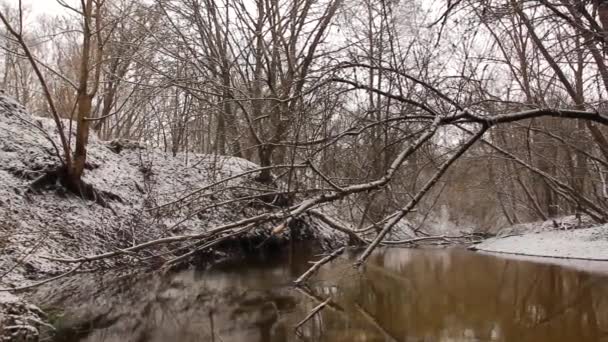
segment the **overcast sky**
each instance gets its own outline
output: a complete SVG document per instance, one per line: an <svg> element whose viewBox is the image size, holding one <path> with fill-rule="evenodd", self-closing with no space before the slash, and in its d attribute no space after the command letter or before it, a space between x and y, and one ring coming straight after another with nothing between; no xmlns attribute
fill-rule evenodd
<svg viewBox="0 0 608 342"><path fill-rule="evenodd" d="M66 10L58 4L57 0L22 0L24 6L29 7L35 15L46 13L49 14L57 14L61 13ZM18 2L18 0L8 0L9 3L15 2L15 6ZM74 1L67 1L67 3L71 3Z"/></svg>

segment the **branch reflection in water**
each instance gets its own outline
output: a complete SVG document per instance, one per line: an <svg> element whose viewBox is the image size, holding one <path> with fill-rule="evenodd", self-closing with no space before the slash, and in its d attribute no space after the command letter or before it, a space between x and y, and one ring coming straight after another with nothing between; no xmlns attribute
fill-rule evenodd
<svg viewBox="0 0 608 342"><path fill-rule="evenodd" d="M357 255L351 251L320 269L305 288L294 288L291 283L310 266L307 261L318 258L305 248L298 248L286 254L264 255L220 263L207 270L189 270L162 275L79 275L37 290L33 298L45 308L57 314L54 323L58 328L57 341L256 341L264 342L297 341L530 341L537 342L600 341L608 335L608 277L561 267L479 254L460 249L382 249L375 252L366 266L358 270L351 266ZM295 331L294 327L316 307L331 297L325 308Z"/></svg>

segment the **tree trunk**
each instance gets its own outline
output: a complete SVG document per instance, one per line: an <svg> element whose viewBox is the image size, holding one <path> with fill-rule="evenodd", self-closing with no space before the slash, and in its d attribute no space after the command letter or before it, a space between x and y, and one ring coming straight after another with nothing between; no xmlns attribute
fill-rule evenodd
<svg viewBox="0 0 608 342"><path fill-rule="evenodd" d="M273 147L272 145L264 144L258 148L258 155L260 162L260 167L268 167L272 165L272 157ZM267 184L272 182L273 178L272 173L270 169L264 169L256 179L258 181Z"/></svg>
<svg viewBox="0 0 608 342"><path fill-rule="evenodd" d="M85 166L87 153L86 148L88 143L89 131L89 123L86 119L91 111L92 105L92 97L85 94L80 94L78 98L78 116L77 120L76 143L74 154L72 167L68 174L69 177L74 181L78 181L81 179Z"/></svg>

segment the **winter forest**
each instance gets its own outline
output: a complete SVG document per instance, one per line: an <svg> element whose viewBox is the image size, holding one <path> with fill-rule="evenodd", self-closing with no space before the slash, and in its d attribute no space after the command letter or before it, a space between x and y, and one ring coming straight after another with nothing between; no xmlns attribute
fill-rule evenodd
<svg viewBox="0 0 608 342"><path fill-rule="evenodd" d="M608 222L608 0L119 0L5 0L0 3L0 107L0 211L1 283L10 288L27 288L88 271L113 269L135 264L155 268L216 260L219 251L233 256L236 244L249 251L306 240L327 253L289 280L301 284L320 271L349 246L359 248L349 265L363 266L383 246L453 245L475 243L512 227L511 233L542 226L546 231L598 227ZM321 300L297 318L304 328L331 304L323 295ZM47 13L37 7L52 1L59 10ZM312 327L303 334L316 341Z"/></svg>
<svg viewBox="0 0 608 342"><path fill-rule="evenodd" d="M14 0L3 5L2 88L32 112L58 120L71 119L79 137L75 149L57 142L58 154L67 162L73 159L75 179L81 176L88 134L97 134L103 141L118 138L140 141L174 155L193 153L239 156L264 167L259 176L263 182L273 182L273 174L294 193L331 193L335 198L352 197L354 220L370 223L384 219L412 199L423 204L416 217L445 205L456 222L485 228L501 223L511 224L583 212L602 222L606 220L606 174L608 143L603 126L608 75L605 53L608 36L608 7L601 1L458 1L433 4L411 1L108 1L64 3L66 14L59 17L41 16L34 18ZM429 179L439 181L431 193L418 200Z"/></svg>

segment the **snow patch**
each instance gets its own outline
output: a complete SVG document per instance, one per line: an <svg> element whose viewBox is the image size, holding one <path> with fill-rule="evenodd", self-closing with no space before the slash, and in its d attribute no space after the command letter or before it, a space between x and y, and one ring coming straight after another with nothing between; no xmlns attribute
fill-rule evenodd
<svg viewBox="0 0 608 342"><path fill-rule="evenodd" d="M608 225L602 225L590 228L556 231L547 231L536 233L528 233L520 235L501 236L488 239L481 243L474 246L476 250L488 252L514 254L530 256L589 260L608 261Z"/></svg>

